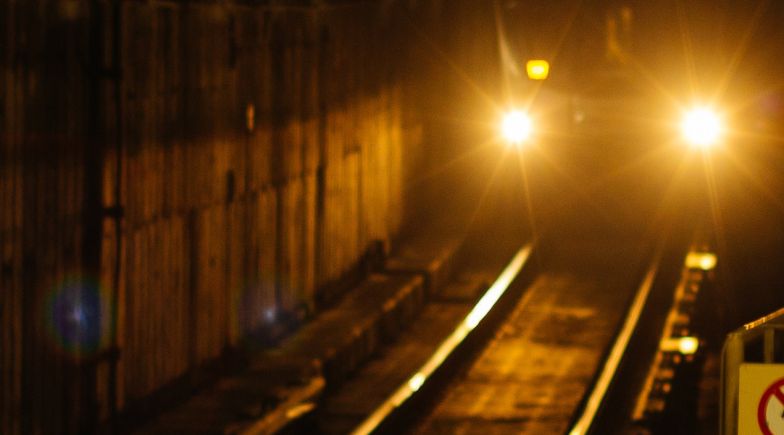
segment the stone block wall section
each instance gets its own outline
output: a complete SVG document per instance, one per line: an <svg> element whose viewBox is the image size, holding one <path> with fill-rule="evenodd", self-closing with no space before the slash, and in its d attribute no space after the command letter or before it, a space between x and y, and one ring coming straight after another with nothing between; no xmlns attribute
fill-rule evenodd
<svg viewBox="0 0 784 435"><path fill-rule="evenodd" d="M104 430L127 415L143 415L204 383L213 373L227 371L244 349L260 349L281 323L298 323L338 297L360 275L367 250L394 240L415 208L426 164L439 165L422 142L434 136L421 114L445 88L434 75L442 61L428 49L422 31L440 31L444 40L455 19L466 21L473 13L469 1L450 17L441 1L422 2L105 0L5 0L0 7L0 433L87 433ZM474 55L493 47L491 34L487 44L475 44Z"/></svg>

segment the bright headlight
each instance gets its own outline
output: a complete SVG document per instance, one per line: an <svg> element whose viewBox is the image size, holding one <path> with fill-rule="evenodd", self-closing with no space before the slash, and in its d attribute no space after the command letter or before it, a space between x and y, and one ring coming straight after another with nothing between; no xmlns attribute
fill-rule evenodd
<svg viewBox="0 0 784 435"><path fill-rule="evenodd" d="M533 129L532 120L525 112L515 110L506 114L503 119L501 127L501 131L505 139L510 143L516 146L518 146L525 142L530 138Z"/></svg>
<svg viewBox="0 0 784 435"><path fill-rule="evenodd" d="M693 109L685 113L681 125L682 133L685 139L694 147L706 149L716 144L721 138L723 131L723 127L721 119L712 109L702 107Z"/></svg>

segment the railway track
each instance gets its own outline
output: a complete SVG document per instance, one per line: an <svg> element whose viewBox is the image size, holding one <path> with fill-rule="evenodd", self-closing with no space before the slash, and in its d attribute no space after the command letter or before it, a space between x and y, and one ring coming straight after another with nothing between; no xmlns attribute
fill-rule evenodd
<svg viewBox="0 0 784 435"><path fill-rule="evenodd" d="M543 267L493 338L472 363L444 389L430 411L418 418L412 433L587 433L633 331L659 269L659 258L619 240L609 244L604 241L587 240L564 244L543 259ZM585 411L574 421L579 408Z"/></svg>
<svg viewBox="0 0 784 435"><path fill-rule="evenodd" d="M617 402L629 397L617 394L619 378L630 383L621 389L639 389L650 370L664 321L676 287L687 247L642 246L620 236L611 238L575 238L549 246L545 252L530 245L522 246L491 281L485 269L484 280L462 280L457 289L485 284L484 295L471 302L449 296L449 289L430 307L432 323L418 321L406 338L371 364L363 379L385 378L370 385L359 378L326 399L316 426L320 433L479 433L570 433L612 433L622 426L612 408L627 411L628 406ZM398 380L392 389L390 378Z"/></svg>

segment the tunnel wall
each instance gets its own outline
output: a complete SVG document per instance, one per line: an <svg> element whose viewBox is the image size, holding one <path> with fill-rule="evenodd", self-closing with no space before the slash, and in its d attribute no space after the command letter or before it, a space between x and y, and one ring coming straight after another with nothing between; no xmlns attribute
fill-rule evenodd
<svg viewBox="0 0 784 435"><path fill-rule="evenodd" d="M336 300L405 232L416 231L467 185L480 192L489 176L472 170L480 161L497 160L497 149L468 153L487 142L485 124L495 117L498 80L493 2L457 1L199 1L7 0L0 7L0 335L0 433L84 433L125 430L242 365L244 354L262 349Z"/></svg>
<svg viewBox="0 0 784 435"><path fill-rule="evenodd" d="M51 352L70 351L53 331L56 321L47 311L55 302L51 297L54 287L68 288L71 276L80 270L85 253L83 211L88 107L88 79L76 53L84 48L89 30L82 22L57 17L67 10L47 9L4 2L0 9L2 81L0 88L0 250L2 265L0 279L0 433L34 433L22 414L47 422L50 428L68 427L63 415L70 412L82 389L77 380L78 369L71 359L55 359ZM66 398L65 391L72 391L74 396Z"/></svg>
<svg viewBox="0 0 784 435"><path fill-rule="evenodd" d="M0 171L0 285L0 433L89 432L116 414L143 415L204 383L212 373L226 371L240 350L261 347L285 324L296 324L336 298L361 275L365 259L387 249L400 230L407 209L402 180L416 165L422 126L405 109L402 76L406 47L392 29L400 14L387 2L341 5L304 2L226 2L130 1L117 3L70 1L5 2L0 9L0 59L2 63Z"/></svg>
<svg viewBox="0 0 784 435"><path fill-rule="evenodd" d="M247 338L283 322L305 319L352 274L375 240L386 244L399 229L401 217L401 109L394 68L374 51L389 45L380 27L362 26L362 20L346 21L346 14L293 8L273 9L203 5L174 8L152 4L125 5L124 94L126 144L121 176L122 196L127 202L122 238L124 268L118 297L124 300L124 319L119 324L123 357L119 366L123 398L129 403L146 397L195 368L216 361ZM111 264L115 241L110 230L103 243L104 263ZM108 186L117 178L109 168L103 185ZM350 11L355 14L379 13L375 8ZM166 59L164 65L148 59Z"/></svg>

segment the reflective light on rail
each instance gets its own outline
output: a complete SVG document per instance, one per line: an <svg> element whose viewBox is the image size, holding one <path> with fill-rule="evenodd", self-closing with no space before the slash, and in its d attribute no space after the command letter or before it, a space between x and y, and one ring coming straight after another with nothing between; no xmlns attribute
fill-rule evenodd
<svg viewBox="0 0 784 435"><path fill-rule="evenodd" d="M412 377L409 381L408 384L412 392L418 391L420 387L425 383L426 377L423 373L418 373Z"/></svg>
<svg viewBox="0 0 784 435"><path fill-rule="evenodd" d="M533 130L533 124L531 118L527 113L518 110L514 110L507 113L502 120L501 132L505 140L512 145L516 147L520 147L524 143L529 140Z"/></svg>
<svg viewBox="0 0 784 435"><path fill-rule="evenodd" d="M707 149L717 144L723 133L723 127L722 122L718 114L712 109L705 107L699 107L688 111L684 115L681 126L682 133L687 142L695 148Z"/></svg>
<svg viewBox="0 0 784 435"><path fill-rule="evenodd" d="M705 271L709 271L715 268L717 262L717 258L715 254L708 252L692 252L687 255L686 260L686 267L690 269L699 269Z"/></svg>
<svg viewBox="0 0 784 435"><path fill-rule="evenodd" d="M286 411L286 419L293 420L313 410L316 406L311 402L305 402L307 403L302 403L294 406L290 408Z"/></svg>
<svg viewBox="0 0 784 435"><path fill-rule="evenodd" d="M506 291L527 259L530 252L530 247L527 248L518 252L518 253L497 279L480 299L466 317L460 326L467 330L462 334L467 336L467 332L474 329L482 320Z"/></svg>

